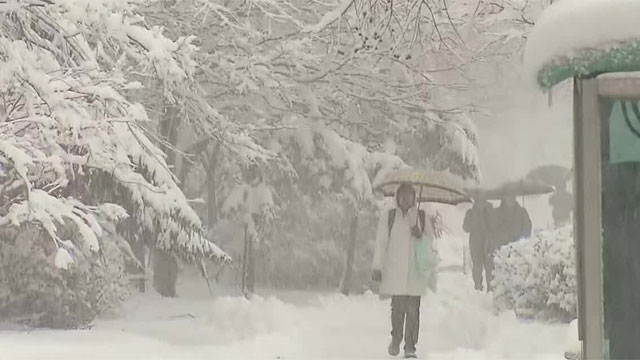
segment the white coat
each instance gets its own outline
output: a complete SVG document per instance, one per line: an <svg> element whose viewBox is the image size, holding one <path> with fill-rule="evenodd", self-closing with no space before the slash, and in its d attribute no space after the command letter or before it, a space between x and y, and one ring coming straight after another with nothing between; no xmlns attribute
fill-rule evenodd
<svg viewBox="0 0 640 360"><path fill-rule="evenodd" d="M388 211L383 212L380 218L377 232L373 266L373 270L380 270L382 274L382 280L380 286L380 295L401 295L422 296L425 292L429 281L421 275L416 267L414 242L417 240L411 235L411 228L415 226L418 212L415 207L409 210L405 216L399 208L395 211L396 216L390 236L388 229ZM427 211L424 232L433 238L434 231Z"/></svg>

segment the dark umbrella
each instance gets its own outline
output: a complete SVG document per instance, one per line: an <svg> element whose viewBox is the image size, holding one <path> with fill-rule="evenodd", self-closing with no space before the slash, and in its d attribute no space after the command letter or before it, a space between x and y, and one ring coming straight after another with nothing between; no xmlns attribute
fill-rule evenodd
<svg viewBox="0 0 640 360"><path fill-rule="evenodd" d="M466 188L465 191L470 197L471 198L475 200L489 200L487 197L487 193L490 189L478 188Z"/></svg>
<svg viewBox="0 0 640 360"><path fill-rule="evenodd" d="M527 178L517 181L507 182L493 189L488 190L484 193L488 200L499 200L507 196L515 196L519 197L524 196L531 196L547 194L554 192L554 187L545 183Z"/></svg>
<svg viewBox="0 0 640 360"><path fill-rule="evenodd" d="M570 178L572 172L569 168L558 165L545 165L535 168L530 171L526 177L532 181L546 184L555 186L563 184Z"/></svg>

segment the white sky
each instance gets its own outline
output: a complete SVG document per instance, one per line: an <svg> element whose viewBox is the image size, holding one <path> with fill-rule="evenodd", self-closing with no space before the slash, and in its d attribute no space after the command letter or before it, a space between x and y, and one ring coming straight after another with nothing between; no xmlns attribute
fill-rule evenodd
<svg viewBox="0 0 640 360"><path fill-rule="evenodd" d="M476 122L480 139L480 157L483 186L492 186L506 180L511 180L525 175L531 169L537 166L549 164L556 164L572 167L573 134L572 115L572 92L570 83L566 83L554 90L552 106L548 102L548 95L523 83L514 84L503 85L504 89L497 89L491 97L493 104L488 105L490 110L494 115L490 117L477 117Z"/></svg>

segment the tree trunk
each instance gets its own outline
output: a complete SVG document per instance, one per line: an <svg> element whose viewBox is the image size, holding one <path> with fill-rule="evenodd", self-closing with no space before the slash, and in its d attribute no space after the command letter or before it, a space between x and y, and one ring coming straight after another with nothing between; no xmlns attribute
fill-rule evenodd
<svg viewBox="0 0 640 360"><path fill-rule="evenodd" d="M148 249L142 240L142 238L138 239L134 237L130 244L133 254L143 267L140 269L136 267L129 270L140 276L138 285L139 291L143 293L146 292L147 284L146 285L147 266L148 268L147 257ZM133 233L130 229L128 233L133 234ZM131 222L130 228L133 226L133 222Z"/></svg>
<svg viewBox="0 0 640 360"><path fill-rule="evenodd" d="M216 191L215 186L216 182L214 176L209 176L209 173L207 176L207 214L208 212L207 220L207 224L210 229L216 224L218 216L217 212L218 212Z"/></svg>
<svg viewBox="0 0 640 360"><path fill-rule="evenodd" d="M351 280L353 269L357 239L358 217L358 213L356 212L353 217L350 226L349 237L349 241L347 249L347 254L345 268L343 277L341 283L341 292L345 295L349 295Z"/></svg>
<svg viewBox="0 0 640 360"><path fill-rule="evenodd" d="M165 109L165 114L160 126L161 135L165 138L169 146L161 144L161 147L167 156L166 163L171 166L175 166L176 162L176 153L173 149L177 146L179 131L178 133L178 128L180 121L178 117L178 112L177 108L173 106L170 106Z"/></svg>
<svg viewBox="0 0 640 360"><path fill-rule="evenodd" d="M248 251L247 258L248 262L247 271L247 289L249 293L254 293L255 285L255 253L254 244L253 240L251 236L249 236L248 241Z"/></svg>
<svg viewBox="0 0 640 360"><path fill-rule="evenodd" d="M176 283L178 271L178 267L177 260L174 255L170 254L165 251L156 248L154 252L154 287L159 294L165 297L176 297Z"/></svg>
<svg viewBox="0 0 640 360"><path fill-rule="evenodd" d="M247 262L248 254L248 227L249 226L245 225L244 234L244 249L242 259L242 263L241 286L241 290L245 297L248 297L247 284L247 274L248 260Z"/></svg>
<svg viewBox="0 0 640 360"><path fill-rule="evenodd" d="M217 143L212 153L205 155L205 166L206 178L207 196L208 224L209 228L214 226L218 219L218 204L216 186L217 188L217 181L216 181L218 162L218 151L220 148L220 142Z"/></svg>
<svg viewBox="0 0 640 360"><path fill-rule="evenodd" d="M217 141L215 145L211 151L206 150L206 145L197 146L193 149L198 153L202 152L202 163L206 177L205 182L207 197L207 224L208 228L213 228L218 219L217 181L217 172L219 161L219 151L221 147L221 142ZM183 168L182 175L185 179L189 171L187 168L191 165L187 164Z"/></svg>
<svg viewBox="0 0 640 360"><path fill-rule="evenodd" d="M155 289L163 296L168 297L176 297L176 284L178 272L177 260L174 256L156 248L154 252L154 260L153 264L154 272L153 284ZM180 121L178 117L178 110L173 106L168 106L165 110L165 115L160 125L161 134L171 146L162 145L161 147L167 156L166 162L170 166L175 166L176 160L176 154L172 147L177 146L178 136L178 126Z"/></svg>
<svg viewBox="0 0 640 360"><path fill-rule="evenodd" d="M253 241L251 236L248 230L248 225L245 225L244 240L244 246L242 274L242 293L248 298L250 293L251 295L254 291L255 287L255 261L253 245Z"/></svg>

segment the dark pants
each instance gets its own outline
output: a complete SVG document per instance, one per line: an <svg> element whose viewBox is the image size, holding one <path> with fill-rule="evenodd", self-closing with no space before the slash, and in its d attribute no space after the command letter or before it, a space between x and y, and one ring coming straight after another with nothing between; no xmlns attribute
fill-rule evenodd
<svg viewBox="0 0 640 360"><path fill-rule="evenodd" d="M391 334L393 343L400 345L403 339L403 331L404 329L405 352L415 352L419 334L420 306L421 296L411 296L397 295L392 297L391 307L392 309L391 314L392 330Z"/></svg>
<svg viewBox="0 0 640 360"><path fill-rule="evenodd" d="M472 267L472 274L476 290L483 290L483 269L485 273L487 287L487 291L491 290L490 289L490 285L492 280L493 262L493 255L485 253L481 251L472 251L471 253L473 269Z"/></svg>
<svg viewBox="0 0 640 360"><path fill-rule="evenodd" d="M494 262L495 252L494 252L487 254L485 262L485 270L487 285L487 292L491 291L491 283L493 279Z"/></svg>

